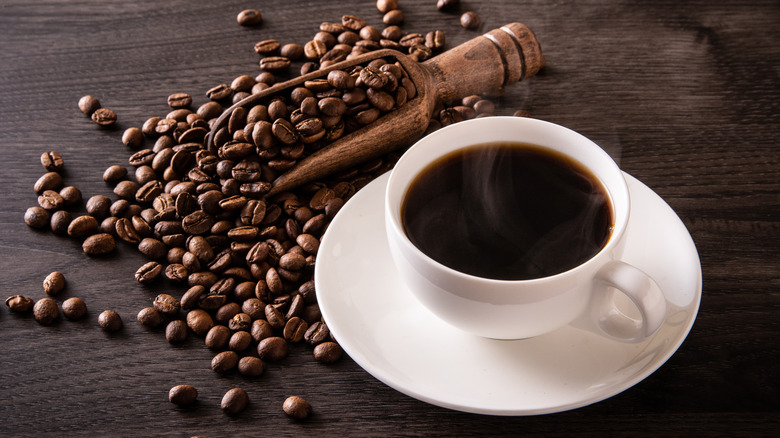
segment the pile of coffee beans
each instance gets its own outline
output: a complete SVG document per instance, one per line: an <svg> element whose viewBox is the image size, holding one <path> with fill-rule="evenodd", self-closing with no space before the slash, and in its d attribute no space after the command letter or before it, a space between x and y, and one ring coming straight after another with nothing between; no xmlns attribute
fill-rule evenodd
<svg viewBox="0 0 780 438"><path fill-rule="evenodd" d="M396 0L378 0L377 7L386 26L381 30L352 15L344 15L340 22L323 22L312 39L303 45L267 39L254 44L254 52L261 55L259 75L242 75L206 90L207 103L195 108L190 94L179 92L167 96L168 114L150 117L139 127L126 128L121 142L134 151L125 164L110 165L102 175L115 196L95 195L86 200L86 213L75 217L68 210L82 202L82 193L73 186L63 187L63 157L55 151L42 153L41 162L46 171L34 185L39 205L29 208L23 218L31 228L50 228L53 233L81 239L84 254L97 257L112 252L120 245L137 249L150 260L137 269L134 279L145 286L164 281L182 286L179 291L160 294L135 316L141 325L152 328L165 326L165 340L176 345L194 333L215 353L210 366L216 374L235 372L247 377L262 376L265 362L281 361L289 354L289 344L308 344L316 361L323 363L337 362L344 354L320 315L313 276L320 240L328 225L346 201L368 182L392 168L398 154L392 154L292 191L265 197L273 181L301 159L349 133L367 126L416 97L418 91L396 57L390 56L327 74L232 111L227 124L214 131L212 144L205 144L214 124L229 106L271 87L299 61L302 75L383 47L398 50L421 62L446 48L444 32L406 33L398 26L405 20ZM427 132L467 119L494 115L495 103L476 95L436 107ZM11 311L33 311L37 321L48 325L59 317L57 302L47 297L36 302L19 294L5 301ZM117 116L89 95L78 101L79 109L101 127L115 124ZM223 396L221 408L232 416L244 410L250 399L242 388L233 388ZM169 401L184 407L197 401L197 390L185 384L170 389ZM311 406L300 397L289 397L282 408L291 418L304 419L311 414ZM66 319L81 319L87 311L83 300L71 297L61 305ZM97 317L101 329L114 332L122 327L122 317L108 309ZM236 18L241 26L259 26L264 18L258 10L244 10ZM65 285L64 275L54 272L44 282L46 294L55 296ZM476 28L481 23L477 14L465 13L460 21L465 28ZM439 10L457 10L458 2L438 0Z"/></svg>

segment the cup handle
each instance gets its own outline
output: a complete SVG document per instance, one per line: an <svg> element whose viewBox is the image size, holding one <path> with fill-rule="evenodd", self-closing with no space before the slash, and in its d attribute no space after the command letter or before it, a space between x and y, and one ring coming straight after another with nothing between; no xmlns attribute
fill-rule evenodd
<svg viewBox="0 0 780 438"><path fill-rule="evenodd" d="M657 283L648 274L633 266L620 261L612 261L601 269L594 278L594 292L589 306L589 310L585 316L591 323L595 323L598 330L609 337L624 342L640 342L655 334L664 322L666 314L666 298ZM629 299L639 312L640 320L627 315L616 306L613 293L616 289Z"/></svg>

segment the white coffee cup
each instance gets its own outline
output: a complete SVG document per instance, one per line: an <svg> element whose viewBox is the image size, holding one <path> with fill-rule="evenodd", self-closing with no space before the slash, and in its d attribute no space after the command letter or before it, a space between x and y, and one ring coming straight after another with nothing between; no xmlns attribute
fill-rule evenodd
<svg viewBox="0 0 780 438"><path fill-rule="evenodd" d="M620 260L624 245L623 237L628 223L630 206L629 192L622 172L606 152L587 138L565 127L536 119L516 117L486 117L462 122L445 127L421 139L402 156L391 172L385 196L385 213L388 242L395 265L404 282L420 302L435 315L454 326L478 336L500 339L520 339L541 335L570 324L625 342L639 342L653 335L665 321L666 299L654 280L639 269ZM410 184L427 166L441 157L459 149L485 143L498 141L521 142L556 151L581 164L602 182L610 198L614 223L612 232L604 247L593 257L574 268L552 276L527 280L500 280L478 277L454 270L430 258L410 241L402 227L401 206ZM615 303L621 300L628 302L620 296L626 296L635 308L627 311Z"/></svg>

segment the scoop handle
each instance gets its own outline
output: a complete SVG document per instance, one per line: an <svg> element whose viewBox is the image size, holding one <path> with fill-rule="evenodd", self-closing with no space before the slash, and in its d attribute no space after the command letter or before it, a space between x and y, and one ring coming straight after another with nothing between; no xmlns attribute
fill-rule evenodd
<svg viewBox="0 0 780 438"><path fill-rule="evenodd" d="M441 102L452 102L470 95L499 93L507 86L536 74L545 64L540 44L532 31L522 23L510 23L464 43L441 54L423 63L424 67L431 73L437 99Z"/></svg>

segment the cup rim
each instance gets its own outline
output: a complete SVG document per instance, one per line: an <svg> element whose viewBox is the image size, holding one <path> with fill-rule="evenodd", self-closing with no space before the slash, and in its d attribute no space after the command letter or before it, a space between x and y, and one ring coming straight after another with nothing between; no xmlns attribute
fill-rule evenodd
<svg viewBox="0 0 780 438"><path fill-rule="evenodd" d="M462 280L486 282L490 284L504 285L523 284L531 285L549 282L561 277L573 275L587 269L599 259L612 252L624 233L627 226L630 207L627 184L618 165L606 151L593 141L578 132L559 124L537 119L513 116L492 116L464 121L449 125L423 137L413 144L399 159L390 173L386 189L384 202L385 206L386 226L390 226L402 246L417 258L424 260L441 270ZM593 146L593 153L600 155L601 160L614 171L620 172L620 184L616 187L607 185L602 177L585 164L579 163L590 170L599 180L609 195L613 218L612 230L607 241L599 251L581 264L569 269L549 276L516 280L508 280L483 277L458 271L439 262L426 254L410 241L400 221L400 209L407 190L416 175L437 159L451 152L479 144L505 140L489 138L477 143L468 143L452 147L437 154L422 164L412 162L415 151L442 136L448 135L450 131L469 129L473 125L500 123L537 125L543 129L559 130ZM398 182L400 172L406 165L422 166L405 181ZM616 205L614 190L618 190L625 201L620 206ZM391 205L394 191L400 191L398 198L398 205ZM549 149L546 145L528 141L528 143ZM569 154L564 153L567 157L577 160ZM515 141L526 142L522 139Z"/></svg>

